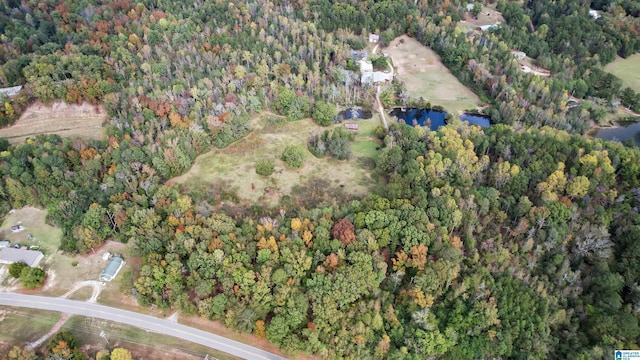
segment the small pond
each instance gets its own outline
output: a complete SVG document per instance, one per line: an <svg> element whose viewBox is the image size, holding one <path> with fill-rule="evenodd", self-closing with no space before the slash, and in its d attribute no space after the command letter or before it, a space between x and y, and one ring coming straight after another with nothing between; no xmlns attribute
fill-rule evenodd
<svg viewBox="0 0 640 360"><path fill-rule="evenodd" d="M349 108L339 112L338 116L343 120L369 119L372 118L372 112L370 111L364 111L361 109L353 108Z"/></svg>
<svg viewBox="0 0 640 360"><path fill-rule="evenodd" d="M640 147L640 122L630 123L618 124L618 126L610 128L600 128L594 136L598 138L609 140L623 141L628 139L633 138L636 145Z"/></svg>
<svg viewBox="0 0 640 360"><path fill-rule="evenodd" d="M489 127L490 125L490 120L488 117L481 115L466 113L464 113L464 114L460 116L460 120L463 121L467 122L471 125L477 125L483 127Z"/></svg>
<svg viewBox="0 0 640 360"><path fill-rule="evenodd" d="M445 124L445 120L446 112L437 111L429 109L419 108L394 108L390 113L391 116L395 116L406 124L414 126L428 126L432 130L436 130Z"/></svg>

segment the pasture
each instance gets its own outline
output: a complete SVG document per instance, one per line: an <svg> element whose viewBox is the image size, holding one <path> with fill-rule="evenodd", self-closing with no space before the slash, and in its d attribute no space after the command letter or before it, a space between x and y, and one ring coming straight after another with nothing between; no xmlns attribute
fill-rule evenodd
<svg viewBox="0 0 640 360"><path fill-rule="evenodd" d="M26 138L35 136L41 134L57 134L63 137L75 137L99 139L103 138L103 124L107 117L105 110L100 106L93 105L86 103L80 105L76 104L68 104L58 101L48 105L38 102L30 106L13 125L0 129L0 137L5 138L11 143L15 144L23 142Z"/></svg>
<svg viewBox="0 0 640 360"><path fill-rule="evenodd" d="M317 158L306 150L307 141L313 133L320 133L332 127L324 128L316 125L310 118L293 122L274 121L275 115L264 114L253 120L253 131L244 138L223 149L215 149L197 158L195 164L187 173L169 180L167 184L182 184L183 188L190 191L194 189L210 193L210 189L219 189L213 196L222 196L219 200L228 200L240 205L256 205L275 206L284 196L303 195L308 190L307 197L317 195L311 187L319 187L324 192L333 192L355 197L365 196L376 184L376 180L370 175L370 170L360 164L357 157L376 155L371 150L372 145L365 145L361 142L376 144L378 140L367 135L381 121L377 118L357 121L364 131L357 135L358 146L353 149L353 159L340 161L329 157ZM305 160L302 168L289 168L279 159L286 145L299 145L305 148ZM273 161L275 172L269 176L258 175L255 171L255 163L261 160Z"/></svg>
<svg viewBox="0 0 640 360"><path fill-rule="evenodd" d="M618 57L615 61L606 65L604 70L616 76L622 80L623 88L628 87L639 93L640 91L640 54L635 54L625 58Z"/></svg>
<svg viewBox="0 0 640 360"><path fill-rule="evenodd" d="M461 83L442 63L439 56L431 49L421 44L416 40L406 35L402 35L392 41L388 47L383 50L389 54L392 59L397 75L397 79L405 83L406 90L413 99L422 97L434 105L441 105L449 112L459 115L463 110L477 108L481 101L475 94Z"/></svg>

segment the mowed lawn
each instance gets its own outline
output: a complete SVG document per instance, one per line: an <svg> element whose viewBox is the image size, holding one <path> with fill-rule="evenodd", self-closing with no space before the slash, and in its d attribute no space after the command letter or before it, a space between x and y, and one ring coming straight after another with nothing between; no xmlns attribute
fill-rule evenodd
<svg viewBox="0 0 640 360"><path fill-rule="evenodd" d="M58 312L15 307L2 307L0 310L0 354L6 355L13 345L24 346L26 343L35 341L47 333L51 328L60 318L60 313Z"/></svg>
<svg viewBox="0 0 640 360"><path fill-rule="evenodd" d="M5 217L4 221L0 227L0 240L10 240L12 244L19 244L24 246L35 245L40 246L43 253L48 254L55 253L59 248L62 235L62 230L45 223L47 212L48 211L29 206L19 209L15 209ZM21 225L25 228L22 231L15 233L11 231L11 227L15 225ZM31 234L31 239L28 238Z"/></svg>
<svg viewBox="0 0 640 360"><path fill-rule="evenodd" d="M363 196L376 186L376 181L368 170L358 160L358 156L374 157L378 141L370 136L379 121L377 117L369 120L357 120L362 129L357 135L352 159L340 161L327 156L323 158L316 158L306 150L307 141L313 133L321 133L338 125L324 128L317 125L310 119L274 124L269 118L274 119L273 114L261 116L254 121L254 130L247 136L223 149L215 149L197 158L193 167L183 175L169 180L168 184L183 184L185 189L218 186L230 193L236 194L240 201L247 201L253 204L261 202L274 206L284 195L290 195L293 188L298 185L305 186L315 179L327 180L330 187L339 188L353 196ZM288 145L299 145L305 149L306 156L304 166L300 168L290 168L280 159L283 149ZM271 160L275 166L275 172L267 177L256 174L254 165L261 160Z"/></svg>
<svg viewBox="0 0 640 360"><path fill-rule="evenodd" d="M458 114L467 109L475 109L481 102L477 95L462 84L442 63L439 56L431 49L421 44L416 40L406 35L402 35L391 42L383 51L389 54L392 59L398 79L405 83L406 88L411 97L416 98L422 97L434 105L441 105L449 112Z"/></svg>
<svg viewBox="0 0 640 360"><path fill-rule="evenodd" d="M634 54L625 59L619 58L613 62L605 66L605 71L606 71L616 76L622 80L623 87L628 87L640 93L640 54Z"/></svg>

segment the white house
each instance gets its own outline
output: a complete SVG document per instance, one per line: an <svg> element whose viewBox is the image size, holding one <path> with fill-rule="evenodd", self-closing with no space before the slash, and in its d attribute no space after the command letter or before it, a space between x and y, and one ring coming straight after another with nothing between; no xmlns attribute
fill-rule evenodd
<svg viewBox="0 0 640 360"><path fill-rule="evenodd" d="M589 12L589 16L594 19L596 20L600 18L602 16L595 10L590 9Z"/></svg>
<svg viewBox="0 0 640 360"><path fill-rule="evenodd" d="M374 43L378 43L379 41L379 35L371 33L370 33L368 38L369 42Z"/></svg>
<svg viewBox="0 0 640 360"><path fill-rule="evenodd" d="M41 260L44 256L42 252L34 250L30 250L16 249L8 247L0 249L0 263L6 264L10 264L16 262L22 262L32 267L37 265Z"/></svg>
<svg viewBox="0 0 640 360"><path fill-rule="evenodd" d="M1 88L0 89L0 94L11 98L17 95L19 92L23 87L21 86L13 86L15 87Z"/></svg>

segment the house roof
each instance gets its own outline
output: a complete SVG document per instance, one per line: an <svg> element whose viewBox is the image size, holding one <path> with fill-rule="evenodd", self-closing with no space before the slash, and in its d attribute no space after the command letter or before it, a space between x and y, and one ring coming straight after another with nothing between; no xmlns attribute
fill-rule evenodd
<svg viewBox="0 0 640 360"><path fill-rule="evenodd" d="M6 95L7 96L12 97L18 94L18 93L22 88L22 86L13 86L15 87L1 88L0 89L0 94Z"/></svg>
<svg viewBox="0 0 640 360"><path fill-rule="evenodd" d="M31 250L15 249L13 248L8 247L0 249L0 263L6 263L23 262L29 266L36 266L43 257L44 256L41 251Z"/></svg>
<svg viewBox="0 0 640 360"><path fill-rule="evenodd" d="M0 241L0 248L8 247L10 245L10 241L6 240L2 241Z"/></svg>
<svg viewBox="0 0 640 360"><path fill-rule="evenodd" d="M120 269L123 262L122 258L118 256L113 256L108 263L101 273L100 280L105 281L111 281L117 274Z"/></svg>

